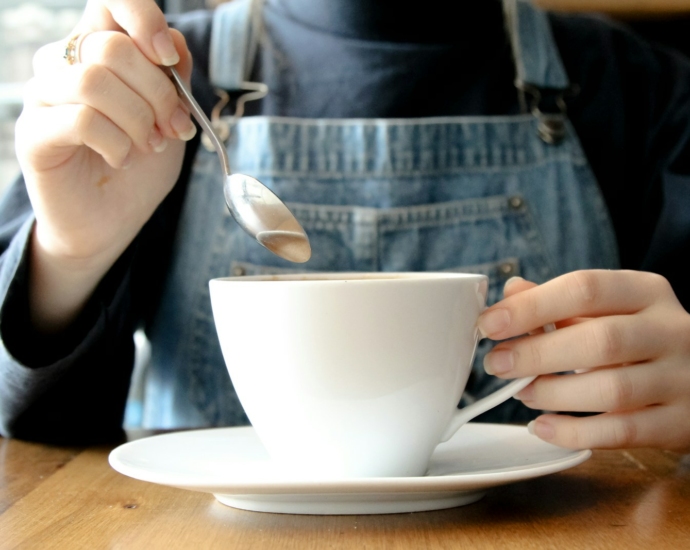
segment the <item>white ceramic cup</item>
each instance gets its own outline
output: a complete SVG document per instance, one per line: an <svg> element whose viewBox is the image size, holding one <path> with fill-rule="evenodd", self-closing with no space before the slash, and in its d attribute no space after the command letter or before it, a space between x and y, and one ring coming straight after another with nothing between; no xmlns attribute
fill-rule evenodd
<svg viewBox="0 0 690 550"><path fill-rule="evenodd" d="M423 476L434 447L450 438L464 423L514 395L534 378L519 379L489 396L463 409L456 409L469 376L478 339L477 318L484 308L488 282L483 275L447 273L337 273L306 275L280 275L215 279L210 282L211 303L221 346L234 388L257 434L275 462L296 477L317 478Z"/></svg>

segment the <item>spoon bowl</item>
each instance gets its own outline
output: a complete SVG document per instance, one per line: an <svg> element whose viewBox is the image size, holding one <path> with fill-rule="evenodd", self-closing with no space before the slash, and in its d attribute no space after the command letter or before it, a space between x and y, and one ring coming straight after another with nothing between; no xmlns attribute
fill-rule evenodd
<svg viewBox="0 0 690 550"><path fill-rule="evenodd" d="M295 263L303 263L310 259L311 249L306 233L289 210L275 194L255 178L237 173L226 177L223 189L226 203L233 217L248 234L253 235L262 246L281 257Z"/></svg>
<svg viewBox="0 0 690 550"><path fill-rule="evenodd" d="M231 172L228 157L224 145L213 128L211 123L192 95L177 71L173 68L169 68L169 74L178 91L181 98L211 141L219 157L224 174L223 191L226 204L232 216L244 231L254 238L260 244L273 253L291 262L304 263L311 258L311 247L306 233L292 213L287 207L274 193L258 180L250 176Z"/></svg>

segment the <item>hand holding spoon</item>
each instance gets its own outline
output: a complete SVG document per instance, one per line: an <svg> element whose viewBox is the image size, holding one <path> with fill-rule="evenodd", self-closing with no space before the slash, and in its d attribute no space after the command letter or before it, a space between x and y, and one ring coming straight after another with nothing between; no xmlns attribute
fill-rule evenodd
<svg viewBox="0 0 690 550"><path fill-rule="evenodd" d="M225 201L232 216L244 231L253 237L263 246L275 254L291 262L304 263L311 257L311 247L305 231L284 203L270 190L259 181L248 175L231 173L228 156L224 145L215 132L209 120L196 101L177 71L170 66L169 72L182 100L210 139L220 159L225 177L223 187Z"/></svg>

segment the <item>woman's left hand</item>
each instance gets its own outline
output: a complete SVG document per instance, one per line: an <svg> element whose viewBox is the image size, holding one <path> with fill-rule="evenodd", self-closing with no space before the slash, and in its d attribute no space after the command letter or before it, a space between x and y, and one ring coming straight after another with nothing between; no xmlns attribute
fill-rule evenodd
<svg viewBox="0 0 690 550"><path fill-rule="evenodd" d="M505 291L506 298L485 311L477 323L482 334L494 340L522 337L500 343L485 357L486 372L505 379L541 375L516 396L529 408L558 412L589 412L602 414L584 417L544 414L530 424L530 432L551 443L572 449L652 447L684 452L690 451L690 316L680 304L667 280L656 274L632 271L589 270L569 273L538 286L518 277L508 282ZM545 334L540 327L554 322L559 330Z"/></svg>

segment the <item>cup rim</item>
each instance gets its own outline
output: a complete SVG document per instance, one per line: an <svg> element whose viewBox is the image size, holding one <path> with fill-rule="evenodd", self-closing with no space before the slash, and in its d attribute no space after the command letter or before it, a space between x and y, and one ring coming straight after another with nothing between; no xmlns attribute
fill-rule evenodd
<svg viewBox="0 0 690 550"><path fill-rule="evenodd" d="M212 284L229 283L270 282L278 282L290 284L335 284L339 283L374 284L384 282L403 282L416 281L451 280L488 281L488 276L483 274L455 272L314 272L310 273L292 273L268 274L212 278L208 283Z"/></svg>

